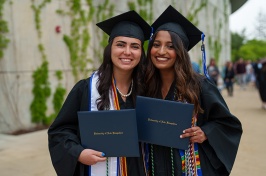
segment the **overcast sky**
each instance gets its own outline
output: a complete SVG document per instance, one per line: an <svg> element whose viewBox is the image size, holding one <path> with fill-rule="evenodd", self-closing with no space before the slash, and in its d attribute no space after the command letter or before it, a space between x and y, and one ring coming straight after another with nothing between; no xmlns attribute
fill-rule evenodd
<svg viewBox="0 0 266 176"><path fill-rule="evenodd" d="M263 12L261 13L266 14L266 0L248 0L244 5L240 7L237 11L230 15L230 29L232 32L236 32L241 33L241 32L245 27L246 29L246 33L247 37L252 37L253 34L255 30L254 27L255 24L257 24L257 19L259 12Z"/></svg>

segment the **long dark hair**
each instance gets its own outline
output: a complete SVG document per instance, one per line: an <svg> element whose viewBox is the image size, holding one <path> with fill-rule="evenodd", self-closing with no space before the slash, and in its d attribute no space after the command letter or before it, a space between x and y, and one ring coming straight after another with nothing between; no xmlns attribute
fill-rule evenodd
<svg viewBox="0 0 266 176"><path fill-rule="evenodd" d="M192 66L189 55L187 51L184 47L182 41L178 35L170 31L168 31L171 37L172 43L176 53L176 60L174 66L175 74L174 72L175 78L175 84L176 82L175 88L177 89L177 93L180 97L182 101L186 100L189 103L194 104L194 114L202 113L203 111L201 107L199 102L200 90L200 81L202 78L200 75L194 72ZM152 38L149 44L148 48L146 64L146 69L145 80L146 86L145 91L145 95L151 97L158 98L158 95L161 95L161 89L162 81L160 75L159 69L154 66L151 60L151 56L150 52L156 37L157 32Z"/></svg>
<svg viewBox="0 0 266 176"><path fill-rule="evenodd" d="M97 100L97 106L98 110L106 110L110 109L110 106L109 91L111 87L112 82L113 70L113 65L111 57L111 49L113 41L112 39L105 48L104 50L103 57L103 62L99 68L98 70L99 78L98 82L97 83L98 87L98 91L100 96ZM143 48L143 43L142 46L142 51L141 58L139 63L134 69L132 74L132 78L134 83L133 86L132 95L134 106L135 104L137 95L142 95L143 93L143 88L141 83L143 82L143 63L145 59L145 52Z"/></svg>

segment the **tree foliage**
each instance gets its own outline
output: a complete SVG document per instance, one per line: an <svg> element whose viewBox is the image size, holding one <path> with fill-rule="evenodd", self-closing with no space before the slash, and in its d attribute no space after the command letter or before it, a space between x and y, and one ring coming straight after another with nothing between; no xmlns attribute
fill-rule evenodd
<svg viewBox="0 0 266 176"><path fill-rule="evenodd" d="M243 46L246 39L244 32L245 34L245 30L243 30L241 34L237 33L231 33L231 57L232 61L234 61L238 60L239 56L240 58L239 50L241 47L242 46Z"/></svg>
<svg viewBox="0 0 266 176"><path fill-rule="evenodd" d="M259 13L256 19L256 24L254 25L254 29L255 29L249 37L250 38L246 37L245 30L245 28L240 34L238 33L231 33L231 60L234 61L238 60L241 56L244 60L249 60L256 61L262 58L266 57L266 14L263 12L259 12Z"/></svg>
<svg viewBox="0 0 266 176"><path fill-rule="evenodd" d="M239 52L239 56L246 60L256 61L262 58L266 57L266 41L253 39L246 42L245 44L240 47Z"/></svg>
<svg viewBox="0 0 266 176"><path fill-rule="evenodd" d="M266 57L266 40L261 38L261 36L259 40L258 37L251 39L248 40L245 34L245 30L244 30L240 33L231 33L231 59L232 61L236 61L240 58L242 58L245 60L257 61L258 60L262 58Z"/></svg>

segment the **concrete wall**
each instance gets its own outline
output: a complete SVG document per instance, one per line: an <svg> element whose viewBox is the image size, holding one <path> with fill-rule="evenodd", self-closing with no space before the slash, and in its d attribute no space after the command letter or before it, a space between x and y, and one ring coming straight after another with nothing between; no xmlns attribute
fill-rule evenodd
<svg viewBox="0 0 266 176"><path fill-rule="evenodd" d="M4 57L0 61L0 97L1 101L0 112L0 132L8 132L23 128L27 128L32 126L30 112L30 105L33 99L32 88L33 85L32 74L35 69L39 67L42 61L40 53L38 49L39 40L37 36L37 32L34 21L34 13L31 7L31 0L25 0L21 1L13 1L12 5L6 2L4 12L4 19L8 22L9 30L8 37L10 41L8 47L5 51ZM41 14L42 26L42 43L44 43L50 70L49 74L52 89L57 80L53 77L56 70L62 70L64 73L63 79L64 86L70 88L73 84L73 79L69 62L69 54L64 42L62 41L63 33L59 34L55 33L55 26L60 25L65 33L69 33L69 20L66 20L57 15L55 11L59 8L65 8L63 1L54 1L53 3L49 3L43 10Z"/></svg>
<svg viewBox="0 0 266 176"><path fill-rule="evenodd" d="M4 133L35 126L31 123L30 106L33 99L32 89L33 85L32 73L39 67L42 62L41 54L38 49L38 44L41 42L45 48L45 52L49 63L49 81L53 93L58 81L54 76L55 70L61 70L63 74L62 86L66 88L68 94L75 82L71 69L69 52L63 40L63 34L69 35L71 22L69 18L60 16L55 12L59 9L69 9L64 0L54 0L46 5L41 11L41 27L42 35L41 39L38 38L34 20L35 15L31 7L33 1L29 0L13 0L12 3L6 3L4 9L4 19L8 22L9 32L7 36L10 42L4 53L4 57L0 61L0 132ZM230 44L229 21L229 17L231 9L229 0L222 1L218 0L209 0L193 1L153 0L152 4L148 4L144 7L137 6L138 10L141 9L153 9L153 19L157 18L170 3L175 7L186 17L189 13L194 14L193 22L197 23L200 30L204 31L206 36L205 40L207 56L207 59L214 56L213 46L210 45L209 39L212 38L212 41L217 41L222 47L219 57L219 64L222 65L224 61L230 59ZM88 63L87 68L97 68L99 64L99 57L94 53L95 49L101 53L102 48L99 44L99 34L103 33L95 26L96 18L94 18L87 28L91 34L91 41L87 56L96 60L93 64ZM114 8L114 15L128 10L128 1L122 0L110 0L110 5L116 5ZM200 43L190 51L191 59L198 62L201 58ZM53 112L52 107L51 98L47 101L48 107L47 115ZM96 7L104 2L104 0L97 0L92 3ZM55 26L60 26L62 30L61 33L56 33ZM197 12L197 8L205 2L208 4ZM43 0L35 0L35 4L40 4ZM220 27L219 23L223 24Z"/></svg>

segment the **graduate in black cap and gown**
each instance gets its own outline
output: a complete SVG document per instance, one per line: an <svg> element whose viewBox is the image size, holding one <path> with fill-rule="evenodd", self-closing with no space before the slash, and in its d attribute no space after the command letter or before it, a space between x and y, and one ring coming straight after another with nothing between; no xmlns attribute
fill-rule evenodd
<svg viewBox="0 0 266 176"><path fill-rule="evenodd" d="M191 128L184 129L183 134L176 134L177 137L184 138L190 138L190 143L186 151L153 144L147 144L146 156L148 155L150 159L144 166L149 166L150 174L156 176L165 176L169 175L180 176L228 176L232 169L236 156L242 133L242 127L238 118L231 114L224 100L216 86L209 80L209 76L205 73L207 77L194 73L188 51L196 45L204 34L170 5L151 26L155 32L149 44L147 55L147 68L145 76L146 90L145 96L156 98L194 104L194 108L193 117L191 117L192 124Z"/></svg>
<svg viewBox="0 0 266 176"><path fill-rule="evenodd" d="M79 129L77 111L90 111L129 109L135 108L135 103L136 95L141 94L142 65L145 58L145 53L143 48L143 44L145 40L149 39L151 27L134 11L130 11L111 18L97 24L97 26L110 36L108 45L106 47L103 54L103 62L97 71L92 74L89 78L81 80L74 86L68 95L57 117L48 130L49 150L52 162L58 176L106 176L108 172L108 176L145 176L145 172L142 157L121 158L111 157L105 158L103 151L97 151L90 149L85 149L81 144ZM107 170L107 160L110 167Z"/></svg>

